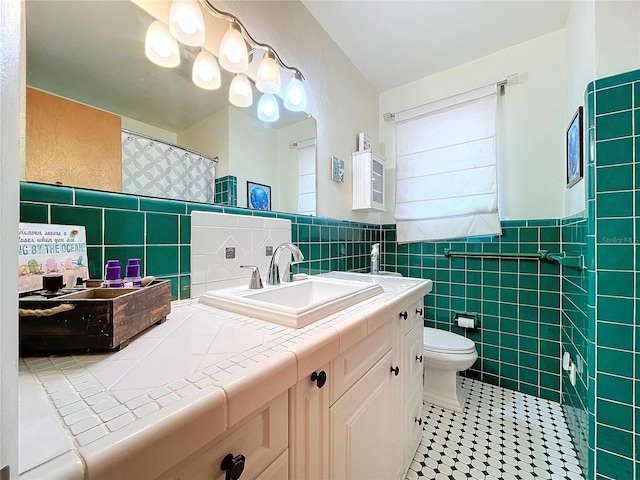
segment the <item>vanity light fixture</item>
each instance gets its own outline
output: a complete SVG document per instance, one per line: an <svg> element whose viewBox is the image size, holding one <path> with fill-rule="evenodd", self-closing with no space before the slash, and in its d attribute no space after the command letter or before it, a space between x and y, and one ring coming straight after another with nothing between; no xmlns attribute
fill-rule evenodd
<svg viewBox="0 0 640 480"><path fill-rule="evenodd" d="M196 0L173 0L170 8L169 19L169 30L175 39L186 45L193 46L200 46L204 44L205 38L205 27L202 12Z"/></svg>
<svg viewBox="0 0 640 480"><path fill-rule="evenodd" d="M220 54L219 58L220 66L231 73L244 73L248 68L248 58L249 58L247 46L241 32L241 28L234 20L229 24L229 28L222 38L220 46Z"/></svg>
<svg viewBox="0 0 640 480"><path fill-rule="evenodd" d="M145 42L145 54L149 60L158 65L163 67L170 68L177 67L180 63L180 57L178 44L175 38L171 35L168 27L159 20L155 20L150 26L146 33Z"/></svg>
<svg viewBox="0 0 640 480"><path fill-rule="evenodd" d="M260 98L258 105L258 118L263 121L268 122L276 122L279 118L279 106L277 100L273 94L268 93L264 93Z"/></svg>
<svg viewBox="0 0 640 480"><path fill-rule="evenodd" d="M247 107L252 105L253 101L253 93L251 85L248 79L244 73L236 74L231 83L229 93L229 101L234 105L240 107Z"/></svg>
<svg viewBox="0 0 640 480"><path fill-rule="evenodd" d="M304 77L299 70L284 63L276 51L268 44L259 42L254 39L235 15L217 9L210 0L173 0L169 10L168 27L165 23L168 19L154 20L147 32L145 43L145 54L155 64L169 68L180 65L180 55L178 41L188 46L203 46L206 35L202 8L210 14L229 21L229 26L220 43L218 59L211 53L203 48L194 61L191 80L202 89L215 90L221 86L220 67L235 74L229 90L229 100L234 106L247 107L253 104L253 93L250 81L246 74L253 56L259 50L265 51L258 67L255 80L256 88L263 94L259 103L264 105L259 111L259 116L266 121L275 121L279 116L279 106L276 98L268 96L277 93L284 97L284 107L292 111L303 111L306 107L306 92L302 81ZM291 80L282 95L281 70L293 72Z"/></svg>
<svg viewBox="0 0 640 480"><path fill-rule="evenodd" d="M221 73L215 56L206 50L202 50L197 56L193 64L192 77L192 81L199 87L208 90L215 90L221 87Z"/></svg>
<svg viewBox="0 0 640 480"><path fill-rule="evenodd" d="M272 50L267 50L264 54L263 59L259 65L257 73L256 84L256 88L260 91L266 94L274 94L280 91L281 84L280 77L280 70L275 59L275 55Z"/></svg>
<svg viewBox="0 0 640 480"><path fill-rule="evenodd" d="M302 74L297 70L295 70L292 78L286 88L284 98L284 107L291 111L302 111L306 109L306 93L305 88L302 82Z"/></svg>

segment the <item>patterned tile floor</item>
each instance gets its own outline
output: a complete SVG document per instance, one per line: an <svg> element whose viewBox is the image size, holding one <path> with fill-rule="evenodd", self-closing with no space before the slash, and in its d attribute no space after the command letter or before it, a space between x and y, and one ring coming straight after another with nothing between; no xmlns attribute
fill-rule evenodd
<svg viewBox="0 0 640 480"><path fill-rule="evenodd" d="M407 475L406 479L463 480L467 479L490 480L584 480L561 407L558 403L473 380L463 379L465 387L469 389L465 413L456 413L428 404L423 405L423 419L425 423L422 440Z"/></svg>

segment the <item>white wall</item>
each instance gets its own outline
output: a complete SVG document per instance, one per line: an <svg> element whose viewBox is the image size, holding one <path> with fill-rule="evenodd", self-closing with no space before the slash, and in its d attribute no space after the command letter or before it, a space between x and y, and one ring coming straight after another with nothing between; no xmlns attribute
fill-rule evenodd
<svg viewBox="0 0 640 480"><path fill-rule="evenodd" d="M357 136L359 131L366 131L371 134L373 146L378 144L378 94L319 25L300 1L271 1L254 1L218 2L221 9L237 14L242 21L246 23L255 37L272 45L288 64L298 67L306 78L305 84L308 100L306 111L312 114L317 121L317 160L318 216L364 221L375 221L378 216L351 211L351 153L357 149ZM336 155L346 161L345 183L336 183L331 180L331 155Z"/></svg>
<svg viewBox="0 0 640 480"><path fill-rule="evenodd" d="M133 119L126 117L121 117L121 128L152 137L174 145L178 144L178 138L176 133Z"/></svg>
<svg viewBox="0 0 640 480"><path fill-rule="evenodd" d="M633 70L640 68L640 3L636 0L608 1L600 0L595 2L595 31L596 63L596 78L601 78Z"/></svg>
<svg viewBox="0 0 640 480"><path fill-rule="evenodd" d="M0 4L0 206L0 307L0 468L6 465L10 466L11 478L18 478L18 398L17 377L18 373L17 270L18 261L16 248L18 228L20 161L21 138L24 138L24 132L21 128L24 112L23 94L24 62L25 64L23 3L17 0L2 0Z"/></svg>
<svg viewBox="0 0 640 480"><path fill-rule="evenodd" d="M247 207L247 180L267 185L272 187L272 210L281 212L279 198L277 160L277 131L267 125L256 117L234 108L230 108L229 151L229 174L237 177L237 186L238 206Z"/></svg>
<svg viewBox="0 0 640 480"><path fill-rule="evenodd" d="M277 156L278 160L277 169L279 180L278 184L286 188L282 188L279 196L281 212L298 212L298 148L289 148L291 142L297 143L315 138L316 134L316 121L312 116L310 118L286 127L281 128L277 130Z"/></svg>
<svg viewBox="0 0 640 480"><path fill-rule="evenodd" d="M565 29L567 50L567 99L564 119L567 126L579 105L584 106L585 100L584 94L587 84L596 78L595 43L595 3L591 1L574 1L571 5ZM583 212L586 206L586 180L579 182L569 189L565 189L564 208L564 218Z"/></svg>
<svg viewBox="0 0 640 480"><path fill-rule="evenodd" d="M524 83L506 88L506 95L498 99L498 150L500 211L502 219L541 219L562 217L564 201L564 154L566 87L565 64L566 54L564 31L558 31L521 44L469 63L380 94L380 109L382 113L400 111L505 79L510 74L518 73L527 79ZM393 222L392 212L395 200L395 128L393 122L386 122L380 119L381 154L387 158L387 208L389 212L382 217L383 222Z"/></svg>
<svg viewBox="0 0 640 480"><path fill-rule="evenodd" d="M206 118L188 129L177 134L178 145L198 152L212 158L217 156L219 160L216 170L216 179L229 174L229 121L229 112L230 108L224 108Z"/></svg>

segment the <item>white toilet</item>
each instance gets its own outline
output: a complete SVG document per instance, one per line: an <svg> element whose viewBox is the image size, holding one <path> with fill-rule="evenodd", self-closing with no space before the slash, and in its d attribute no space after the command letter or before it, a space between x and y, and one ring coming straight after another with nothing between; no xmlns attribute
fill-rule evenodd
<svg viewBox="0 0 640 480"><path fill-rule="evenodd" d="M450 332L425 326L423 334L424 376L423 398L426 402L459 412L463 412L467 393L457 381L457 372L463 371L471 367L478 357L474 342L466 337Z"/></svg>

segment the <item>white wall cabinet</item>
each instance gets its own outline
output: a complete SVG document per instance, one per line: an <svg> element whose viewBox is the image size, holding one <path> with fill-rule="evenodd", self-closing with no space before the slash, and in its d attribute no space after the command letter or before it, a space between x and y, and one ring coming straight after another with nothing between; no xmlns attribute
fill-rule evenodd
<svg viewBox="0 0 640 480"><path fill-rule="evenodd" d="M384 190L385 160L381 157L370 150L366 150L352 153L352 168L353 210L380 211L385 211L385 194Z"/></svg>

